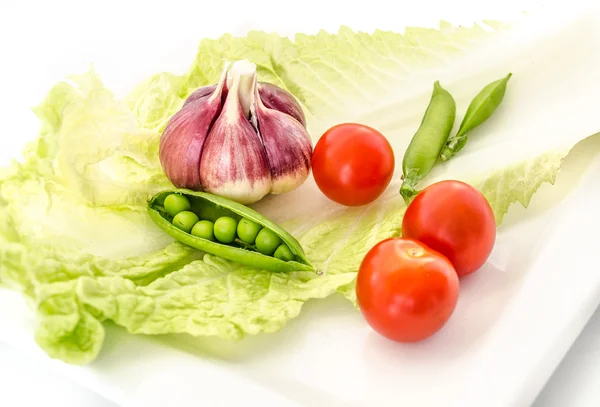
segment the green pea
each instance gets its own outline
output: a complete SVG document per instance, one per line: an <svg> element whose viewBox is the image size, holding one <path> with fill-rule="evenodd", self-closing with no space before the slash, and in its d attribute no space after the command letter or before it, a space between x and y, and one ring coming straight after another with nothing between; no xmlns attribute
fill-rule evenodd
<svg viewBox="0 0 600 407"><path fill-rule="evenodd" d="M451 94L447 91L436 80L430 101L419 128L411 140L404 156L402 165L403 171L403 181L400 192L407 204L417 192L414 187L429 173L437 161L454 125L456 110L456 104Z"/></svg>
<svg viewBox="0 0 600 407"><path fill-rule="evenodd" d="M173 219L173 225L187 233L189 233L193 227L199 220L198 216L194 213L190 211L182 211L177 214Z"/></svg>
<svg viewBox="0 0 600 407"><path fill-rule="evenodd" d="M467 141L467 133L487 120L495 111L501 103L505 94L508 82L512 75L510 72L508 75L485 86L475 97L471 102L467 110L456 135L448 139L444 148L440 155L441 160L446 161L451 158L463 148Z"/></svg>
<svg viewBox="0 0 600 407"><path fill-rule="evenodd" d="M236 237L237 221L231 217L226 216L222 216L215 221L214 228L214 235L219 242L226 243L232 243Z"/></svg>
<svg viewBox="0 0 600 407"><path fill-rule="evenodd" d="M215 240L214 231L214 224L207 220L199 220L193 227L191 231L191 235L198 237L208 240L213 241Z"/></svg>
<svg viewBox="0 0 600 407"><path fill-rule="evenodd" d="M167 196L164 202L164 207L166 211L170 216L174 217L179 213L183 211L190 211L190 203L186 196L179 194L174 193Z"/></svg>
<svg viewBox="0 0 600 407"><path fill-rule="evenodd" d="M254 244L256 238L258 234L262 227L262 226L248 219L244 218L239 221L237 228L237 234L240 239L244 242L250 244Z"/></svg>
<svg viewBox="0 0 600 407"><path fill-rule="evenodd" d="M278 246L273 255L274 257L284 261L290 261L294 259L294 255L293 254L287 245L283 244L282 244Z"/></svg>
<svg viewBox="0 0 600 407"><path fill-rule="evenodd" d="M261 229L256 238L255 245L258 251L263 254L268 255L272 255L277 248L282 242L281 238L268 229L264 228Z"/></svg>

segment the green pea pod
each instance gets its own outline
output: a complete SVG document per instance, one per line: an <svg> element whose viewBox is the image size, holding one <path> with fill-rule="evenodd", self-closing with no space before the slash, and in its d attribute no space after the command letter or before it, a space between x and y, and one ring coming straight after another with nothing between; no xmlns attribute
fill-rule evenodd
<svg viewBox="0 0 600 407"><path fill-rule="evenodd" d="M512 75L510 72L508 75L485 86L475 97L471 102L463 119L456 135L448 140L440 156L441 160L446 161L451 158L463 148L467 141L467 134L475 128L483 123L491 116L501 103L505 94L508 82Z"/></svg>
<svg viewBox="0 0 600 407"><path fill-rule="evenodd" d="M407 204L417 192L414 187L429 173L436 163L453 127L456 113L456 104L451 94L447 91L436 80L430 101L419 128L413 137L405 153L403 160L403 181L400 192Z"/></svg>
<svg viewBox="0 0 600 407"><path fill-rule="evenodd" d="M182 243L210 254L242 264L261 269L280 272L299 271L314 271L315 269L308 260L299 242L288 232L253 209L228 199L204 192L198 192L185 189L174 189L160 192L149 200L147 207L150 216L157 226L170 236ZM255 247L237 239L229 245L195 236L176 227L172 223L172 218L163 207L166 197L174 193L184 195L191 203L191 210L198 214L200 219L214 221L221 216L232 217L238 221L245 218L260 225L278 236L289 248L293 256L292 260L287 261L258 252Z"/></svg>

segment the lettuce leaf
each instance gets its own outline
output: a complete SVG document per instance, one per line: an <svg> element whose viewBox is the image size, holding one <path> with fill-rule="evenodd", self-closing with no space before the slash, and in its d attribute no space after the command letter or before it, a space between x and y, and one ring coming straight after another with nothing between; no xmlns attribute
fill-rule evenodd
<svg viewBox="0 0 600 407"><path fill-rule="evenodd" d="M300 272L280 274L254 269L200 253L172 241L153 225L145 211L145 201L158 191L171 187L158 162L158 140L169 118L197 87L216 82L225 61L246 58L257 64L260 78L292 91L306 111L308 128L315 141L326 128L342 121L362 122L382 131L393 144L398 163L427 105L431 84L439 78L453 93L459 106L467 106L471 97L486 83L511 71L514 75L502 106L490 121L470 135L471 140L456 158L437 167L426 182L450 178L466 180L479 187L490 201L499 224L514 201L526 206L541 183L554 182L563 159L576 143L600 130L593 102L600 87L600 78L585 67L600 63L600 57L578 39L597 32L593 20L582 17L565 23L530 21L523 27L507 28L495 23L468 28L442 23L439 29L408 28L404 34L378 31L368 35L343 27L337 34L297 35L294 40L261 32L252 32L242 39L226 35L217 40L203 40L188 72L180 76L162 72L144 81L122 100L116 99L94 71L71 77L55 86L35 111L42 124L40 136L25 149L23 159L4 171L0 179L0 283L23 292L34 304L40 323L35 340L51 357L79 365L93 361L101 350L105 332L101 323L109 319L134 334L185 333L198 336L213 335L230 339L278 330L299 314L305 301L339 292L354 302L354 279L362 257L377 241L400 234L405 206L398 193L400 170L386 193L374 203L360 208L344 208L325 199L311 179L292 193L265 199L254 207L287 227L300 241L319 274ZM548 95L573 98L560 104ZM577 117L576 122L552 118ZM554 81L567 75L571 81Z"/></svg>

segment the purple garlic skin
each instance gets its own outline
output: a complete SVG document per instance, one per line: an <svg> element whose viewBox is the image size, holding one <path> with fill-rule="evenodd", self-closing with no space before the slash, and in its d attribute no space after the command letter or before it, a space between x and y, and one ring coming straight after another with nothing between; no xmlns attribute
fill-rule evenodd
<svg viewBox="0 0 600 407"><path fill-rule="evenodd" d="M258 82L258 89L261 101L268 108L277 110L287 114L293 117L297 120L305 127L306 123L305 115L301 107L294 97L287 91L275 85L264 82ZM189 103L208 96L216 89L217 85L208 85L198 89L188 96L184 103L184 107ZM227 86L225 86L223 92L224 98L227 94Z"/></svg>
<svg viewBox="0 0 600 407"><path fill-rule="evenodd" d="M258 97L255 110L260 133L269 163L272 182L271 193L280 194L293 190L307 178L310 172L312 149L312 140L301 122L297 120L290 120L289 115L281 111L266 107Z"/></svg>
<svg viewBox="0 0 600 407"><path fill-rule="evenodd" d="M176 187L197 190L201 188L200 174L198 170L201 156L208 132L221 110L221 98L222 86L214 89L211 95L193 101L172 116L161 137L159 149L159 158L163 169L167 177Z"/></svg>
<svg viewBox="0 0 600 407"><path fill-rule="evenodd" d="M227 97L222 111L208 135L200 161L200 175L202 188L217 195L223 196L244 204L256 202L268 193L271 188L271 175L268 161L261 140L256 131L245 115L237 93L240 87L240 78L237 77Z"/></svg>
<svg viewBox="0 0 600 407"><path fill-rule="evenodd" d="M183 107L194 101L208 97L215 91L218 85L214 84L215 85L210 85L204 86L196 90L191 94L188 97L185 101ZM226 96L227 92L226 85L223 88L223 95Z"/></svg>
<svg viewBox="0 0 600 407"><path fill-rule="evenodd" d="M176 187L208 192L231 199L243 204L250 204L258 201L268 194L279 194L291 191L301 185L309 175L313 147L311 139L305 128L305 117L301 107L290 93L274 85L257 81L256 66L245 59L225 67L218 83L197 89L188 97L180 111L171 118L162 135L160 143L160 158L165 174Z"/></svg>
<svg viewBox="0 0 600 407"><path fill-rule="evenodd" d="M303 127L306 127L306 121L304 113L301 107L294 97L289 92L270 83L258 82L258 90L261 100L267 108L276 110L287 114L293 117L301 123Z"/></svg>

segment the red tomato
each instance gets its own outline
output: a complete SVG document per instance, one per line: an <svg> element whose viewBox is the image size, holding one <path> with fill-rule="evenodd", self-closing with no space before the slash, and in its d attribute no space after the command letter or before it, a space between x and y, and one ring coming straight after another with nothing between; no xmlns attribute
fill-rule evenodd
<svg viewBox="0 0 600 407"><path fill-rule="evenodd" d="M431 336L444 326L453 312L458 300L459 280L453 267L447 258L415 240L402 238L392 238L380 242L369 251L361 263L357 277L356 290L358 304L363 315L371 327L380 334L392 340L400 342L416 342Z"/></svg>
<svg viewBox="0 0 600 407"><path fill-rule="evenodd" d="M312 169L315 181L320 190L330 199L338 203L348 206L358 206L368 204L380 196L388 186L392 178L395 164L393 150L386 138L376 130L365 125L350 123L335 125L325 132L316 144L312 157Z"/></svg>
<svg viewBox="0 0 600 407"><path fill-rule="evenodd" d="M459 181L450 180L436 183L426 188L416 196L407 209L403 219L402 230L403 237L419 240L428 246L444 255L450 260L460 277L465 276L477 270L486 262L495 244L496 232L496 226L493 212L488 202L481 192L469 185Z"/></svg>

